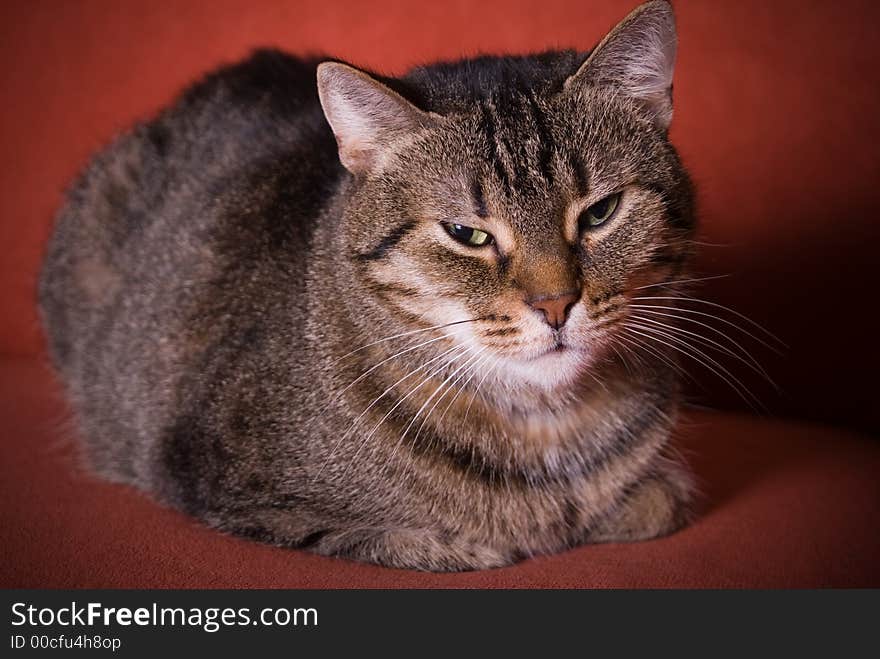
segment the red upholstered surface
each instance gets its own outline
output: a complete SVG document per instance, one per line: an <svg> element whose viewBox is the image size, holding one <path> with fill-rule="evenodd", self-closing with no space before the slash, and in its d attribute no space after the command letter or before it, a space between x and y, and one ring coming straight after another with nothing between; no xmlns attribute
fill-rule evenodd
<svg viewBox="0 0 880 659"><path fill-rule="evenodd" d="M507 569L440 575L388 569L267 546L219 534L171 510L160 507L129 488L97 481L78 467L71 433L66 429L64 410L45 370L32 360L5 360L0 367L0 413L4 421L4 442L0 443L0 498L0 585L26 587L754 587L880 586L880 537L876 529L880 491L876 477L880 470L880 444L844 431L717 413L689 413L678 434L702 481L704 498L702 515L694 525L665 539L629 545L585 546L563 554L533 559Z"/></svg>
<svg viewBox="0 0 880 659"><path fill-rule="evenodd" d="M33 302L33 277L63 187L90 154L135 119L148 117L186 83L215 64L240 58L257 45L276 45L295 52L324 51L391 74L416 63L480 52L523 52L557 45L587 48L635 4L635 0L460 0L438 3L342 0L181 2L148 0L61 2L39 0L0 6L0 146L0 354L31 357L0 360L0 585L56 586L641 585L878 585L878 443L826 427L703 413L682 432L708 493L708 510L696 525L673 537L641 545L592 547L494 572L435 577L368 567L275 549L221 536L118 486L97 482L76 471L49 381L35 366L43 347ZM678 0L680 54L676 77L673 137L698 184L703 240L728 246L705 248L700 265L705 274L732 273L730 277L707 282L702 296L735 307L770 327L791 345L783 359L760 356L786 393L780 397L757 391L775 414L880 432L880 408L873 402L880 363L876 264L880 169L880 65L880 4L869 0L712 0ZM738 407L737 399L709 378L703 400L717 407Z"/></svg>

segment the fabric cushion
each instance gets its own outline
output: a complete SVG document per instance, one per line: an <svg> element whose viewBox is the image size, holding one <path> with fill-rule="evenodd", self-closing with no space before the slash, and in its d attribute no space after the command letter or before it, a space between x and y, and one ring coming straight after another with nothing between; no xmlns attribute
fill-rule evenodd
<svg viewBox="0 0 880 659"><path fill-rule="evenodd" d="M504 569L454 574L433 574L383 568L268 546L218 533L179 513L160 506L131 488L94 479L79 461L74 430L57 384L46 367L35 359L0 360L0 466L0 585L7 587L219 588L462 587L773 587L880 586L880 537L876 522L880 506L880 443L848 432L823 427L714 412L686 411L678 432L680 444L697 471L704 492L700 516L693 525L669 537L635 544L584 546L558 555L539 557Z"/></svg>

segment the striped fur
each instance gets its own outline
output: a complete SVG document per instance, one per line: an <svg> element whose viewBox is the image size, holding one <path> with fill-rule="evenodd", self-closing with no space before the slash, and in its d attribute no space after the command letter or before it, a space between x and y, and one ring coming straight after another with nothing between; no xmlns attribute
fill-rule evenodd
<svg viewBox="0 0 880 659"><path fill-rule="evenodd" d="M635 288L684 276L694 227L690 185L666 134L668 96L657 86L671 69L671 11L664 1L639 8L593 52L560 51L520 57L486 57L421 67L398 79L377 77L335 61L319 65L269 50L207 76L151 122L134 127L97 156L74 184L51 239L40 283L40 302L52 358L70 396L93 468L107 478L131 484L225 532L293 548L427 571L490 568L587 542L632 541L669 533L686 521L691 477L668 443L678 404L675 356L661 350L624 364L619 330ZM622 192L613 220L595 230L583 231L583 213L605 195ZM477 249L456 242L444 226L452 222L491 234L492 244ZM565 322L553 329L537 305L564 293L573 297Z"/></svg>

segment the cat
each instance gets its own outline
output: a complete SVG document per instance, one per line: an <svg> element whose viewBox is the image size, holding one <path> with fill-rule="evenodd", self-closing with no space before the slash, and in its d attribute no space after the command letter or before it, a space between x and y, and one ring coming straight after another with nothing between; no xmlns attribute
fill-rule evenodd
<svg viewBox="0 0 880 659"><path fill-rule="evenodd" d="M399 78L381 77L336 60L300 59L269 49L208 75L152 120L136 126L97 155L71 187L48 245L39 283L39 302L52 362L64 384L93 469L105 478L131 485L219 530L282 546L401 568L446 571L492 568L586 543L635 541L672 533L690 520L694 488L691 472L669 443L680 396L675 354L659 344L635 354L625 329L634 290L687 277L695 227L692 185L668 137L676 37L672 8L663 0L639 6L588 53L565 50L526 56L487 56L420 67Z"/></svg>

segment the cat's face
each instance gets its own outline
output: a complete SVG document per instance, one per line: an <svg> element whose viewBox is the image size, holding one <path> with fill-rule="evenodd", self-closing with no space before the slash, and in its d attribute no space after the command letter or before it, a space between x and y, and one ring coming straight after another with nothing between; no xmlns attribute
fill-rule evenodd
<svg viewBox="0 0 880 659"><path fill-rule="evenodd" d="M596 84L606 62L595 55L614 56L605 42L561 90L541 94L525 89L495 89L465 111L442 117L420 112L385 88L381 99L371 99L393 149L376 148L369 134L347 144L340 138L341 159L357 176L346 219L347 243L365 284L384 304L415 324L439 326L471 355L472 362L494 367L507 382L527 382L550 390L563 386L591 368L612 344L634 290L679 277L688 253L691 212L689 183L666 136L668 89L645 100L616 85ZM660 72L671 76L671 64Z"/></svg>

